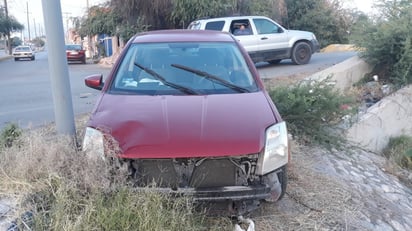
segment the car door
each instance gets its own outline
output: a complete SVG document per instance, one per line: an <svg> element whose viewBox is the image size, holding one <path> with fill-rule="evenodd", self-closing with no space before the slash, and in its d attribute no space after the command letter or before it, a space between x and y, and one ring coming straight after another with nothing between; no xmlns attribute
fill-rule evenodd
<svg viewBox="0 0 412 231"><path fill-rule="evenodd" d="M272 57L276 59L283 56L288 54L289 49L288 37L287 30L283 29L280 25L269 19L265 18L254 18L253 21L257 35L258 41L258 50L263 53L263 56L268 57Z"/></svg>

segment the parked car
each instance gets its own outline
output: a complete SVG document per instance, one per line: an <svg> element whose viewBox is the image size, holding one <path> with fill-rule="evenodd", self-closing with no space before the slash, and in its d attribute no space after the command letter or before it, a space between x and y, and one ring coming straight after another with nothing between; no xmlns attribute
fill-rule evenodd
<svg viewBox="0 0 412 231"><path fill-rule="evenodd" d="M21 59L26 59L35 60L35 54L33 50L32 50L30 46L17 46L14 50L13 52L14 60L17 61Z"/></svg>
<svg viewBox="0 0 412 231"><path fill-rule="evenodd" d="M86 58L85 51L82 46L83 45L77 44L67 44L66 47L66 51L67 61L70 62L76 61L85 64L86 62Z"/></svg>
<svg viewBox="0 0 412 231"><path fill-rule="evenodd" d="M128 165L136 185L142 188L156 181L156 189L179 195L183 194L192 196L199 202L223 203L225 208L230 208L232 213L240 214L256 208L262 200L275 202L284 195L287 183L287 165L289 158L289 149L286 125L268 94L250 57L234 37L227 33L211 31L175 30L163 30L137 34L128 42L114 66L112 71L104 82L102 74L85 77L86 86L102 91L86 127L82 148L87 155L92 158L101 157L105 160L108 150L117 150L116 156Z"/></svg>
<svg viewBox="0 0 412 231"><path fill-rule="evenodd" d="M254 62L268 62L273 64L277 64L283 59L291 59L294 64L306 64L310 61L312 54L319 51L320 47L315 35L311 32L286 29L271 19L263 16L238 16L236 17L229 17L202 19L194 21L189 24L188 29L197 30L215 30L227 32L234 34L247 51ZM243 31L240 27L244 27Z"/></svg>

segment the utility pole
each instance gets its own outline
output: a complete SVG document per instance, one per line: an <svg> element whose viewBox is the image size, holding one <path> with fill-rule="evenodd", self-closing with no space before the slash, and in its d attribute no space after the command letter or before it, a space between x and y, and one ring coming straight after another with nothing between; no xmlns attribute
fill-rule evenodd
<svg viewBox="0 0 412 231"><path fill-rule="evenodd" d="M95 54L94 49L94 45L92 41L92 38L90 34L88 34L87 37L87 45L89 53L89 57L92 58L93 58ZM91 17L90 16L90 11L89 0L86 1L87 7L87 18Z"/></svg>
<svg viewBox="0 0 412 231"><path fill-rule="evenodd" d="M66 35L66 42L69 42L69 15L72 13L68 12L63 12L64 15L65 13L65 17L64 17L66 21L66 29L65 31Z"/></svg>
<svg viewBox="0 0 412 231"><path fill-rule="evenodd" d="M35 18L33 18L33 22L35 33L35 37L33 38L37 38L38 36L37 35L37 31L36 27Z"/></svg>
<svg viewBox="0 0 412 231"><path fill-rule="evenodd" d="M27 18L28 32L29 39L28 40L30 43L31 39L30 28L29 17L29 13L28 2L26 2L27 10Z"/></svg>
<svg viewBox="0 0 412 231"><path fill-rule="evenodd" d="M50 0L42 0L43 16L47 40L48 59L49 65L48 64L51 81L51 87L53 98L55 119L57 132L62 135L69 135L76 139L76 137L72 99L69 74L65 50L64 32L63 25L60 1Z"/></svg>
<svg viewBox="0 0 412 231"><path fill-rule="evenodd" d="M7 46L8 54L12 54L11 38L10 33L11 28L10 23L9 17L8 15L8 11L7 0L4 0L5 9L5 13L7 26L6 34L7 38Z"/></svg>

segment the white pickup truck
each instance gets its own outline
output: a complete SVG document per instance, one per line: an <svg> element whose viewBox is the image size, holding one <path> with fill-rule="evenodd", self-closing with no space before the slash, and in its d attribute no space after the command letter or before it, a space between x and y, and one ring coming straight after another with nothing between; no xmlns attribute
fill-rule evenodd
<svg viewBox="0 0 412 231"><path fill-rule="evenodd" d="M194 21L189 24L188 29L197 30L217 30L232 33L244 47L254 62L268 62L272 64L278 63L283 59L290 59L297 65L306 64L310 61L312 54L319 51L320 47L315 35L311 32L295 30L288 30L283 27L271 19L263 16L237 16L235 17L228 17L201 19Z"/></svg>

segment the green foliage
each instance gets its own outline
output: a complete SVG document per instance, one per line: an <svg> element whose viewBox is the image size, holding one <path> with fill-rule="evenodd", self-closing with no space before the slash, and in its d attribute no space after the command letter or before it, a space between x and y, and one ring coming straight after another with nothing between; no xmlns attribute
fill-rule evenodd
<svg viewBox="0 0 412 231"><path fill-rule="evenodd" d="M43 47L45 45L45 41L42 39L38 37L33 39L32 38L32 43L37 47Z"/></svg>
<svg viewBox="0 0 412 231"><path fill-rule="evenodd" d="M173 1L173 10L170 16L171 20L178 23L187 24L194 20L198 18L209 17L215 17L222 16L224 11L223 4L226 1L218 0L209 1L197 0L181 0L177 1Z"/></svg>
<svg viewBox="0 0 412 231"><path fill-rule="evenodd" d="M79 34L83 37L87 35L104 34L115 35L119 25L122 19L113 11L113 9L106 5L101 6L94 6L90 8L88 16L78 22L74 23L79 27Z"/></svg>
<svg viewBox="0 0 412 231"><path fill-rule="evenodd" d="M360 56L374 67L373 72L379 75L380 79L393 84L398 87L412 83L412 23L412 0L390 1L381 1L380 8L380 17L375 19L375 21L365 20L357 26L353 38L354 43L358 46L364 48Z"/></svg>
<svg viewBox="0 0 412 231"><path fill-rule="evenodd" d="M390 138L389 142L387 146L384 150L383 152L385 156L389 159L393 161L400 166L404 168L406 168L412 170L412 137L410 136L402 135L402 136Z"/></svg>
<svg viewBox="0 0 412 231"><path fill-rule="evenodd" d="M287 8L287 17L283 21L286 26L292 29L303 30L314 32L322 47L336 43L347 43L351 24L352 24L355 19L351 12L343 10L337 1L323 0L286 0Z"/></svg>
<svg viewBox="0 0 412 231"><path fill-rule="evenodd" d="M22 130L18 127L18 125L12 123L10 124L9 124L2 129L0 136L0 147L10 147L19 139L22 134Z"/></svg>
<svg viewBox="0 0 412 231"><path fill-rule="evenodd" d="M11 39L11 43L12 47L15 47L20 45L24 42L18 37L12 37Z"/></svg>
<svg viewBox="0 0 412 231"><path fill-rule="evenodd" d="M283 119L287 122L289 132L300 141L310 144L319 144L329 148L337 148L346 141L340 133L336 131L341 123L344 116L354 113L353 106L355 100L351 97L343 95L333 88L328 79L322 81L302 82L293 86L283 86L272 89L269 93Z"/></svg>
<svg viewBox="0 0 412 231"><path fill-rule="evenodd" d="M15 31L21 30L25 27L22 24L17 21L14 17L9 15L8 21L5 14L2 9L1 11L0 9L0 38L1 36L5 36L9 33Z"/></svg>
<svg viewBox="0 0 412 231"><path fill-rule="evenodd" d="M137 33L140 32L149 30L150 26L143 24L141 17L136 20L136 23L132 24L126 23L125 25L121 25L118 27L117 34L126 41L127 41L133 36Z"/></svg>

